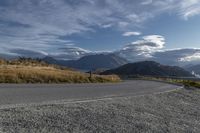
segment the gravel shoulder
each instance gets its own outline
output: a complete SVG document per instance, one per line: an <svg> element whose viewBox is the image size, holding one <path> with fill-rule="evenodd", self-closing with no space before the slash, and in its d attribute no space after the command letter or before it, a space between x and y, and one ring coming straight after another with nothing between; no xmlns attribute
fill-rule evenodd
<svg viewBox="0 0 200 133"><path fill-rule="evenodd" d="M0 109L0 132L17 133L41 133L39 132L48 133L62 133L69 132L87 133L100 132L104 133L117 132L121 133L122 132L147 132L151 133L182 132L188 133L189 132L193 132L200 133L200 90L195 89L195 90L182 89L164 93L147 95L143 96L133 96L117 98L108 99L96 101L92 101L76 103L66 103L19 107L14 108Z"/></svg>

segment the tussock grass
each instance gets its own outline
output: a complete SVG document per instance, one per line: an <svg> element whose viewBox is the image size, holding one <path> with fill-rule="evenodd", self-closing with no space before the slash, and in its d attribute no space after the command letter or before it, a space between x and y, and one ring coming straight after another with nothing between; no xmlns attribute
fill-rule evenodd
<svg viewBox="0 0 200 133"><path fill-rule="evenodd" d="M116 82L120 81L119 77L114 75L105 76L93 75L91 79L88 74L79 72L71 69L53 65L50 65L43 62L38 62L40 61L29 59L25 59L27 60L18 60L10 61L0 60L0 83L89 83L102 82L100 83L107 82Z"/></svg>

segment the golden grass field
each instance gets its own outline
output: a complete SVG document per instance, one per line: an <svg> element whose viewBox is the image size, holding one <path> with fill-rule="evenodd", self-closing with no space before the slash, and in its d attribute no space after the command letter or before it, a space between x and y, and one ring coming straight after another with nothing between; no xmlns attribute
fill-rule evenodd
<svg viewBox="0 0 200 133"><path fill-rule="evenodd" d="M43 62L38 62L34 60L26 60L22 61L16 60L9 62L4 60L0 60L0 83L91 83L102 82L100 83L107 82L117 82L121 80L118 76L114 75L102 76L104 75L93 75L90 79L90 75L86 73L79 72L71 69L61 67L53 65L49 65Z"/></svg>

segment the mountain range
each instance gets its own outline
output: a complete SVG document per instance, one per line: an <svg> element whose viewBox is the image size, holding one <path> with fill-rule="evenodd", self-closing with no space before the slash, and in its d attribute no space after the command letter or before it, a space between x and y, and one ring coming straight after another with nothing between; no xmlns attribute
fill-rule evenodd
<svg viewBox="0 0 200 133"><path fill-rule="evenodd" d="M186 71L187 69L188 71L193 73L197 75L200 75L200 64L196 65L190 65L185 67Z"/></svg>
<svg viewBox="0 0 200 133"><path fill-rule="evenodd" d="M88 55L81 58L77 60L57 60L51 57L46 57L42 59L44 61L50 64L55 64L63 66L65 66L77 69L89 71L89 70L104 69L106 70L107 69L117 68L118 67L128 63L129 62L125 59L114 54L97 54L95 55Z"/></svg>
<svg viewBox="0 0 200 133"><path fill-rule="evenodd" d="M194 77L191 73L187 71L182 68L176 66L172 66L162 65L156 62L152 61L142 61L144 62L129 63L120 67L114 69L108 70L100 74L108 75L109 74L126 75L134 75L151 76L167 76L184 77Z"/></svg>
<svg viewBox="0 0 200 133"><path fill-rule="evenodd" d="M124 49L108 52L95 52L89 51L79 48L71 48L65 49L65 52L61 54L49 54L45 52L30 50L20 49L16 49L10 50L11 54L8 54L0 53L0 57L6 59L10 60L11 59L17 59L18 57L35 58L39 58L41 59L46 57L49 58L51 57L60 63L66 65L68 61L66 60L71 60L70 62L74 60L78 60L82 57L83 59L85 55L91 57L89 55L93 56L98 55L114 55L119 57L120 58L124 58L124 60L128 60L128 62L136 62L148 60L156 61L157 62L166 65L170 65L183 67L190 64L195 65L196 65L200 64L200 59L199 57L200 49L189 48L179 49L160 50L156 52L151 53L145 52L140 51L140 49L131 45L129 45L123 48Z"/></svg>
<svg viewBox="0 0 200 133"><path fill-rule="evenodd" d="M41 59L43 61L49 64L54 64L58 65L72 68L77 69L83 71L88 71L92 70L95 74L95 72L103 74L108 74L129 75L136 75L157 76L168 76L187 77L191 77L194 75L200 75L200 65L195 65L193 64L187 65L182 68L174 65L175 66L170 66L163 63L162 64L164 65L158 64L161 62L155 61L143 61L132 63L131 63L122 57L117 55L118 54L110 54L106 53L108 54L101 54L87 55L77 60L58 60L52 57L48 56L45 57Z"/></svg>
<svg viewBox="0 0 200 133"><path fill-rule="evenodd" d="M95 72L103 74L109 74L128 75L141 75L162 76L171 76L186 77L190 77L194 76L191 73L200 75L200 65L188 65L182 68L177 66L162 65L158 63L156 62L158 61L144 61L132 63L129 62L125 59L115 54L96 54L94 55L88 55L81 58L77 60L57 60L53 58L48 56L42 59L44 61L49 64L54 64L58 65L72 68L77 69L83 71L88 71L93 70L93 72Z"/></svg>

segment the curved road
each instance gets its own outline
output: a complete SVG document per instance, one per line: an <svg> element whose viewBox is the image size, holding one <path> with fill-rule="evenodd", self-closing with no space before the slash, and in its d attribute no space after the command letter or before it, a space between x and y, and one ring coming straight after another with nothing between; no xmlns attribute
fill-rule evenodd
<svg viewBox="0 0 200 133"><path fill-rule="evenodd" d="M76 101L77 100L96 99L114 97L129 96L129 95L133 96L151 94L155 93L168 91L180 88L180 86L158 82L152 81L135 80L133 81L126 81L121 83L111 84L113 83L99 84L0 84L0 106L5 105L22 104L37 103L53 101L62 100Z"/></svg>

